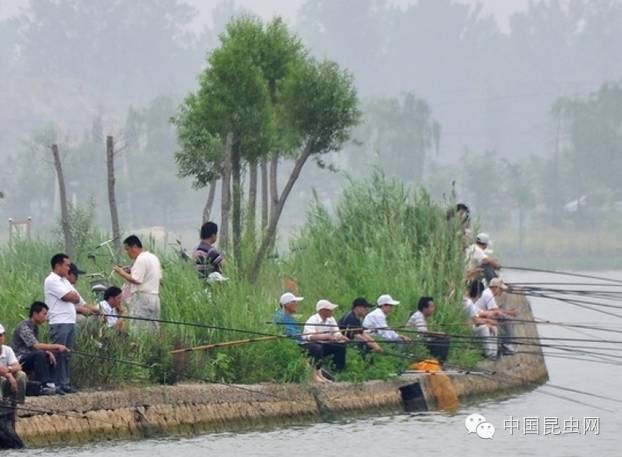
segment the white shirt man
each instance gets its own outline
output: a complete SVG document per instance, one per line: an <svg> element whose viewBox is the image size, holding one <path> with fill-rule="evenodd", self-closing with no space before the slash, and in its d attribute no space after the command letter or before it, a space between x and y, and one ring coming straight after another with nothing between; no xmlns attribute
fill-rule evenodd
<svg viewBox="0 0 622 457"><path fill-rule="evenodd" d="M346 339L341 333L336 320L332 315L332 311L338 307L338 305L331 303L327 300L320 300L316 305L316 314L309 317L304 326L302 338L306 341L327 341L331 340L344 341ZM326 310L321 315L320 310ZM327 311L331 311L331 315L328 315Z"/></svg>
<svg viewBox="0 0 622 457"><path fill-rule="evenodd" d="M138 292L145 294L155 295L159 295L160 282L162 277L160 261L157 256L147 251L142 251L136 258L131 268L131 276L139 283L130 283L130 294L132 295Z"/></svg>
<svg viewBox="0 0 622 457"><path fill-rule="evenodd" d="M81 298L69 281L66 277L62 277L57 273L53 271L46 277L44 284L44 300L49 308L48 319L50 325L63 324L76 324L76 305L79 305ZM74 304L72 301L66 301L63 297L72 292L78 296L78 302Z"/></svg>
<svg viewBox="0 0 622 457"><path fill-rule="evenodd" d="M395 341L396 340L411 340L404 336L400 335L389 327L387 321L387 316L392 313L395 306L399 305L400 301L394 300L390 295L386 294L380 296L377 301L378 308L367 315L363 322L363 327L371 334L385 340Z"/></svg>

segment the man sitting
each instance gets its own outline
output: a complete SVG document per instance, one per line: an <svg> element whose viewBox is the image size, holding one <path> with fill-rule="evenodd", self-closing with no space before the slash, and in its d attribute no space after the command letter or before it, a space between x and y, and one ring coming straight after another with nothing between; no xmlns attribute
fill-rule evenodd
<svg viewBox="0 0 622 457"><path fill-rule="evenodd" d="M402 342L411 341L411 338L399 334L390 328L387 323L387 316L393 312L395 306L399 305L400 301L394 300L389 294L384 294L379 297L377 301L378 308L366 315L363 321L363 327L372 335L377 336L386 341L395 341Z"/></svg>
<svg viewBox="0 0 622 457"><path fill-rule="evenodd" d="M496 338L497 332L497 318L500 314L494 310L480 310L475 304L480 298L485 288L481 281L474 280L470 282L463 301L464 311L466 317L469 323L473 325L473 330L477 336L481 339L486 357L492 359L496 359L498 355L498 346Z"/></svg>
<svg viewBox="0 0 622 457"><path fill-rule="evenodd" d="M346 365L346 346L343 344L349 339L341 333L337 323L333 316L333 310L339 306L327 300L323 299L317 302L316 307L316 314L312 315L305 323L302 337L306 347L309 352L316 361L316 369L321 368L321 361L326 358L332 358L337 372L343 371Z"/></svg>
<svg viewBox="0 0 622 457"><path fill-rule="evenodd" d="M499 326L502 337L502 342L501 347L503 355L510 355L514 354L514 350L510 345L512 337L514 333L511 318L517 316L517 310L513 308L509 309L502 309L497 305L497 300L503 293L508 288L501 278L494 278L489 282L489 287L485 289L480 298L476 301L475 305L478 311L487 311L485 317L494 318L499 322Z"/></svg>
<svg viewBox="0 0 622 457"><path fill-rule="evenodd" d="M489 248L491 243L489 235L485 233L479 233L476 238L475 243L468 247L466 252L467 264L467 279L476 279L482 272L488 284L493 278L497 277L497 272L501 267L498 261L489 255Z"/></svg>
<svg viewBox="0 0 622 457"><path fill-rule="evenodd" d="M415 328L417 332L423 333L424 343L431 355L442 362L446 362L449 349L450 341L447 335L436 333L432 334L428 331L427 320L435 311L435 304L432 297L425 296L420 298L418 305L418 310L411 316L406 325Z"/></svg>
<svg viewBox="0 0 622 457"><path fill-rule="evenodd" d="M63 393L57 387L54 382L55 376L55 370L57 362L54 352L68 352L68 348L61 344L52 344L42 343L38 341L38 327L46 322L48 314L48 306L42 302L36 301L31 304L29 314L29 318L18 324L13 333L12 346L24 370L33 373L32 380L42 383L42 389L41 393L45 395L50 395L58 392Z"/></svg>
<svg viewBox="0 0 622 457"><path fill-rule="evenodd" d="M363 331L362 319L368 314L370 305L365 298L357 298L353 301L351 311L344 315L338 322L339 327L347 338L351 340L355 340L360 342L359 347L363 353L367 352L370 350L374 352L382 352L381 346L369 335Z"/></svg>
<svg viewBox="0 0 622 457"><path fill-rule="evenodd" d="M107 328L114 329L119 333L125 333L125 321L118 316L123 316L125 312L122 306L122 290L115 286L111 286L105 291L103 299L98 305L99 312L101 313Z"/></svg>
<svg viewBox="0 0 622 457"><path fill-rule="evenodd" d="M2 393L2 399L5 406L9 405L13 406L17 403L24 403L26 390L27 378L12 348L8 346L4 345L5 339L5 328L0 324L0 389ZM6 409L9 414L13 412L11 409Z"/></svg>

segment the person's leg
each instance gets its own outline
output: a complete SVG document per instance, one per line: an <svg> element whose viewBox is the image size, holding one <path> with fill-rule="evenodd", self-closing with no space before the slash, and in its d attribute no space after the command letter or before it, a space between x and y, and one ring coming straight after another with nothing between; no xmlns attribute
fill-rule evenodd
<svg viewBox="0 0 622 457"><path fill-rule="evenodd" d="M63 378L64 370L64 366L67 362L66 361L66 353L58 353L56 356L56 362L57 360L56 369L54 375L55 384L59 388L63 386L64 379ZM50 339L53 344L65 344L64 336L61 330L62 324L54 324L50 326Z"/></svg>
<svg viewBox="0 0 622 457"><path fill-rule="evenodd" d="M335 367L335 371L339 372L344 370L346 365L346 347L344 344L334 343L324 343L323 346L324 357L332 357Z"/></svg>
<svg viewBox="0 0 622 457"><path fill-rule="evenodd" d="M301 344L301 348L305 350L309 356L313 359L314 368L319 369L321 366L321 362L324 355L323 345L318 343L311 342L307 343Z"/></svg>
<svg viewBox="0 0 622 457"><path fill-rule="evenodd" d="M450 345L450 339L447 337L431 337L425 344L430 354L435 358L441 362L446 362L448 354Z"/></svg>
<svg viewBox="0 0 622 457"><path fill-rule="evenodd" d="M22 371L18 371L14 376L16 380L17 384L17 392L15 392L15 400L22 405L25 401L26 388L28 379L26 374Z"/></svg>
<svg viewBox="0 0 622 457"><path fill-rule="evenodd" d="M23 358L22 358L20 362L24 371L27 372L33 372L32 380L40 382L44 384L54 383L55 381L50 372L50 363L48 355L45 351L35 350Z"/></svg>
<svg viewBox="0 0 622 457"><path fill-rule="evenodd" d="M482 344L484 348L485 355L490 358L497 358L498 350L498 342L493 333L488 326L484 325L479 325L474 327L474 330L477 336L481 338Z"/></svg>
<svg viewBox="0 0 622 457"><path fill-rule="evenodd" d="M67 342L66 346L71 350L75 349L76 329L76 324L66 324L67 326L66 332L67 332L66 340ZM67 380L67 388L71 388L71 376L70 369L71 355L70 352L67 356L67 362L65 366L65 376Z"/></svg>

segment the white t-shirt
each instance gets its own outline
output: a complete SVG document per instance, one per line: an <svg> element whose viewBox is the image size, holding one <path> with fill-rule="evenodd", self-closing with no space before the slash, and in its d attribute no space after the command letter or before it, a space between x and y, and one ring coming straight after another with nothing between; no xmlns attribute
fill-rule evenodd
<svg viewBox="0 0 622 457"><path fill-rule="evenodd" d="M490 288L486 288L479 299L476 301L475 305L478 310L489 310L498 309L498 304L497 306L496 300L493 293Z"/></svg>
<svg viewBox="0 0 622 457"><path fill-rule="evenodd" d="M8 368L15 363L19 362L18 361L12 348L3 344L0 354L0 367Z"/></svg>
<svg viewBox="0 0 622 457"><path fill-rule="evenodd" d="M418 310L411 316L407 323L407 326L414 327L417 331L422 332L428 332L427 323L426 319L422 312Z"/></svg>
<svg viewBox="0 0 622 457"><path fill-rule="evenodd" d="M318 312L309 318L305 323L303 331L303 340L310 340L311 335L318 333L324 333L327 337L331 334L335 334L340 333L338 325L334 317L329 317L325 320L322 319Z"/></svg>
<svg viewBox="0 0 622 457"><path fill-rule="evenodd" d="M105 314L104 318L108 327L114 327L116 324L118 319L117 316L118 314L116 309L111 307L111 306L106 300L102 300L98 305L99 310L103 314Z"/></svg>
<svg viewBox="0 0 622 457"><path fill-rule="evenodd" d="M58 324L76 324L76 309L74 303L62 300L62 297L75 290L69 281L65 278L60 277L57 273L51 272L46 278L44 282L44 298L45 302L49 308L48 320L51 325Z"/></svg>
<svg viewBox="0 0 622 457"><path fill-rule="evenodd" d="M143 251L136 258L131 268L131 277L141 284L130 284L130 294L132 295L138 292L145 294L158 295L159 293L160 282L162 275L160 261L155 255L149 252Z"/></svg>
<svg viewBox="0 0 622 457"><path fill-rule="evenodd" d="M371 333L376 335L385 340L397 340L401 339L399 334L388 327L386 316L381 308L378 308L367 314L363 322L363 327Z"/></svg>
<svg viewBox="0 0 622 457"><path fill-rule="evenodd" d="M473 318L477 316L478 312L478 310L475 304L471 298L467 297L465 297L463 301L463 309L465 316L470 323L472 323Z"/></svg>

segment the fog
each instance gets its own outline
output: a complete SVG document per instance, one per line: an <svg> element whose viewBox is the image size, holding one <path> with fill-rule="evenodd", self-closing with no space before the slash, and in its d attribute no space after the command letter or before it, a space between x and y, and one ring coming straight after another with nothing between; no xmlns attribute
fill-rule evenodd
<svg viewBox="0 0 622 457"><path fill-rule="evenodd" d="M560 265L574 266L573 254L597 258L617 246L622 206L622 84L622 0L471 0L239 0L235 1L161 0L95 2L75 0L0 0L0 192L0 218L31 218L37 236L56 236L61 207L49 145L59 144L70 203L104 230L111 230L106 197L105 136L113 135L117 152L117 198L123 232L158 226L191 243L200 223L208 189L192 189L192 179L178 177L174 154L179 150L176 128L170 121L186 95L198 89L198 77L228 20L250 12L267 21L280 14L316 58L333 60L353 74L364 118L342 150L325 154L320 164L307 163L287 205L279 227L282 240L302 221L314 189L321 203L333 208L348 177L365 177L375 167L415 188L424 188L438 201L469 203L479 229L492 233L498 248L508 257L529 262L553 251ZM280 185L293 164L284 161ZM8 239L8 224L1 225L0 239ZM211 216L219 221L218 203Z"/></svg>

